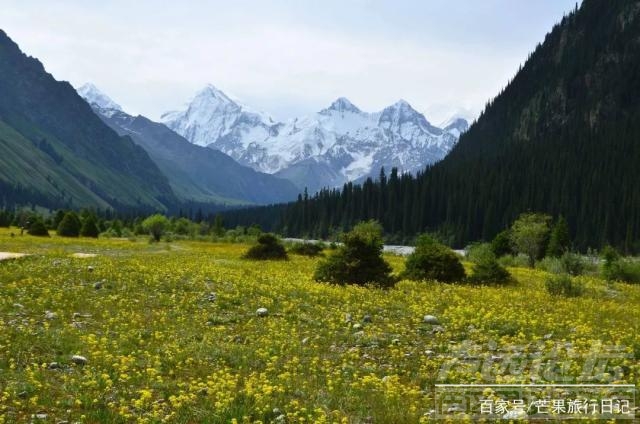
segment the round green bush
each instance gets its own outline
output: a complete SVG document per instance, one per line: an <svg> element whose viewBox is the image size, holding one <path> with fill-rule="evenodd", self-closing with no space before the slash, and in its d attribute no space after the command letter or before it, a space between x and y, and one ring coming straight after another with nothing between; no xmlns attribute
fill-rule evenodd
<svg viewBox="0 0 640 424"><path fill-rule="evenodd" d="M44 223L41 219L36 219L31 223L30 224L27 232L29 235L38 236L49 237L49 234L47 229Z"/></svg>
<svg viewBox="0 0 640 424"><path fill-rule="evenodd" d="M340 246L329 256L323 261L319 263L313 278L317 281L343 285L347 284L362 285L371 284L380 287L387 288L393 286L395 280L391 275L392 269L382 256L383 243L382 238L382 229L376 221L369 221L355 226L353 230L343 236L344 244Z"/></svg>
<svg viewBox="0 0 640 424"><path fill-rule="evenodd" d="M442 282L462 282L465 277L465 272L461 262L457 255L452 250L436 241L431 237L427 235L423 235L418 238L415 251L407 259L405 265L405 271L401 274L402 278L419 281L426 280L434 280Z"/></svg>

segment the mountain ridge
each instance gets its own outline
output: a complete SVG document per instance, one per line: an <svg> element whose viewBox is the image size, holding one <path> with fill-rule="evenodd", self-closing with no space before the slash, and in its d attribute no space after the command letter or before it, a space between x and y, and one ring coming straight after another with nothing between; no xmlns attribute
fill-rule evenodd
<svg viewBox="0 0 640 424"><path fill-rule="evenodd" d="M0 179L4 186L2 194L4 205L37 201L43 206L57 207L82 206L142 210L166 210L176 203L176 198L166 179L142 148L138 147L127 137L121 137L103 123L69 83L57 81L45 69L41 62L24 54L19 47L4 31L0 30L0 107Z"/></svg>
<svg viewBox="0 0 640 424"><path fill-rule="evenodd" d="M268 174L262 174L236 163L232 158L221 152L192 144L185 139L162 124L153 121L141 115L133 116L126 113L109 97L92 84L86 84L78 89L99 117L108 125L121 135L129 135L134 142L144 148L160 169L167 176L172 187L182 201L210 202L230 205L275 203L295 199L298 192L291 183Z"/></svg>
<svg viewBox="0 0 640 424"><path fill-rule="evenodd" d="M312 115L276 122L266 114L254 111L234 101L212 85L208 85L196 94L185 110L165 113L161 119L166 125L195 144L220 150L244 165L259 171L273 174L291 180L300 190L307 188L311 193L325 187L337 187L347 182L378 174L380 168L398 167L407 172L416 172L425 166L443 158L467 127L466 121L462 120L448 131L432 125L423 115L402 99L378 112L364 112L345 97L339 97L327 107Z"/></svg>

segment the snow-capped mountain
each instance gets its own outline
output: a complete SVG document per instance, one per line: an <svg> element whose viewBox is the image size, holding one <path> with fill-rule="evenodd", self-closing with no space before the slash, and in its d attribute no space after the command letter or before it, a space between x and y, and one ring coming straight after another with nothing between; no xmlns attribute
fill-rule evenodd
<svg viewBox="0 0 640 424"><path fill-rule="evenodd" d="M469 127L469 122L465 118L454 116L443 123L441 126L445 131L450 133L454 135L458 138L462 133L466 132Z"/></svg>
<svg viewBox="0 0 640 424"><path fill-rule="evenodd" d="M121 112L123 111L120 105L115 102L97 88L94 84L87 83L76 89L79 95L87 101L92 107L100 109L105 114L113 115L116 112Z"/></svg>
<svg viewBox="0 0 640 424"><path fill-rule="evenodd" d="M161 123L154 122L142 116L132 116L123 111L121 107L92 84L86 84L76 90L89 104L102 121L119 134L130 137L134 143L142 147L166 177L172 189L181 200L188 201L235 204L265 204L289 201L295 199L299 191L291 182L273 175L258 172L241 164L222 152L193 144Z"/></svg>
<svg viewBox="0 0 640 424"><path fill-rule="evenodd" d="M337 187L348 181L378 175L381 167L390 170L393 166L404 172L414 172L444 157L457 141L459 136L468 127L465 120L456 121L444 129L434 126L421 114L405 101L401 100L379 112L369 113L362 111L345 98L339 98L328 107L313 115L277 123L266 114L253 111L233 100L210 84L198 93L184 111L165 113L161 119L166 125L195 144L221 150L241 163L262 172L272 173L290 180L300 188L306 187L312 192L323 187Z"/></svg>

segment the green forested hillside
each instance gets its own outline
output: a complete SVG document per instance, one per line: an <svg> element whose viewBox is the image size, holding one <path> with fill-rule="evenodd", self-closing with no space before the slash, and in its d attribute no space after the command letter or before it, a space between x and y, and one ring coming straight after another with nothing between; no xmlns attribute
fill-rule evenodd
<svg viewBox="0 0 640 424"><path fill-rule="evenodd" d="M290 181L268 174L260 173L248 167L242 166L227 155L217 150L194 145L162 124L154 122L142 116L134 117L123 112L110 110L106 114L96 107L96 112L106 124L122 135L129 135L136 144L143 147L166 177L177 196L180 200L231 205L254 204L265 204L288 201L296 198L298 191Z"/></svg>
<svg viewBox="0 0 640 424"><path fill-rule="evenodd" d="M68 83L56 81L36 59L24 55L10 38L0 29L0 201L5 205L32 203L50 207L72 206L113 207L119 209L165 209L176 204L176 199L165 177L142 148L137 146L128 138L119 136L99 119L87 104Z"/></svg>
<svg viewBox="0 0 640 424"><path fill-rule="evenodd" d="M227 223L259 223L265 227L278 229L290 234L326 235L333 228L345 228L362 219L375 218L380 220L388 232L405 240L422 231L439 231L449 236L453 243L459 245L471 240L492 237L522 212L531 210L564 216L569 223L577 248L596 247L608 242L629 250L637 250L640 230L640 56L640 2L635 0L584 0L580 8L564 18L535 50L505 89L486 106L485 110L446 158L415 177L393 175L376 183L369 181L360 186L346 185L342 191L324 191L309 199L282 206L241 211L227 215Z"/></svg>

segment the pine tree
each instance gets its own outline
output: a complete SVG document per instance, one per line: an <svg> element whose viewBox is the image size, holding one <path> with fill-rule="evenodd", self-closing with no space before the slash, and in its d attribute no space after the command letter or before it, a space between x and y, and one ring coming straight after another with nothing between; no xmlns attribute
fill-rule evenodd
<svg viewBox="0 0 640 424"><path fill-rule="evenodd" d="M80 236L87 237L98 238L99 232L95 216L92 214L86 217L83 222L80 232Z"/></svg>
<svg viewBox="0 0 640 424"><path fill-rule="evenodd" d="M65 237L79 237L82 224L78 216L75 212L71 211L66 213L65 213L64 217L60 223L57 228L57 235Z"/></svg>
<svg viewBox="0 0 640 424"><path fill-rule="evenodd" d="M560 216L552 229L546 254L548 256L555 257L559 257L569 250L571 241L568 224L567 223L563 216Z"/></svg>

